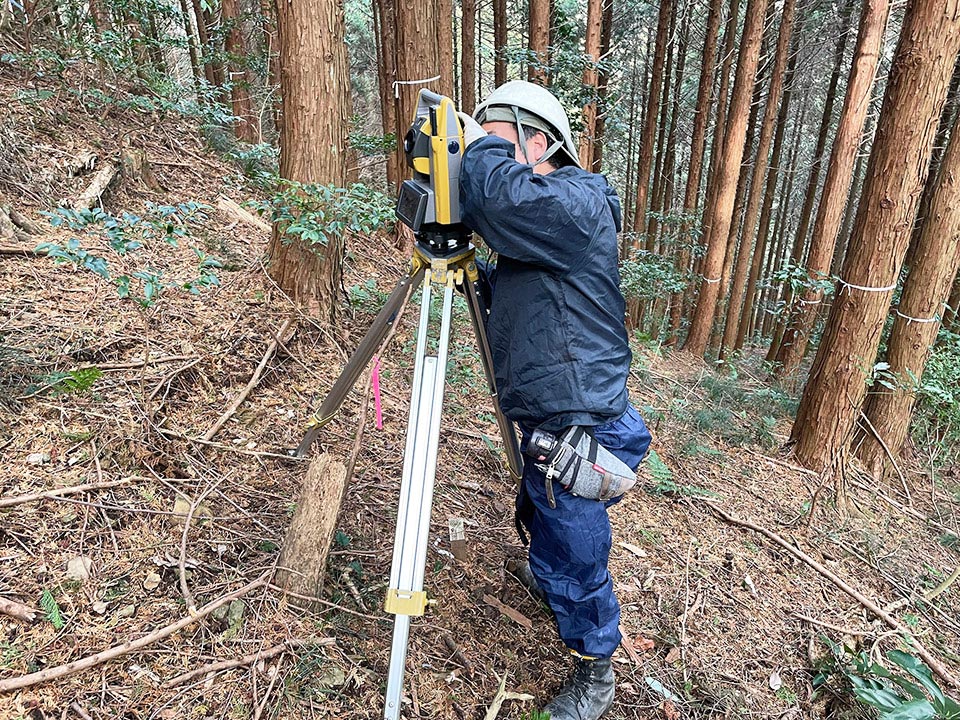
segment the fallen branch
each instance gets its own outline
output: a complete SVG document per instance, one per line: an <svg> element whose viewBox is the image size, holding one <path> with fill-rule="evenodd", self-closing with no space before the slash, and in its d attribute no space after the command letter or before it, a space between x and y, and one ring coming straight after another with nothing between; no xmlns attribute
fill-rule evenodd
<svg viewBox="0 0 960 720"><path fill-rule="evenodd" d="M242 223L267 232L272 232L272 226L261 218L251 213L235 202L225 197L221 197L218 201L217 206L218 208Z"/></svg>
<svg viewBox="0 0 960 720"><path fill-rule="evenodd" d="M223 606L245 595L255 589L268 584L269 572L233 592L207 604L194 614L188 616L159 630L134 640L69 663L20 676L0 681L0 693L5 693L58 679L86 670L145 647L170 636Z"/></svg>
<svg viewBox="0 0 960 720"><path fill-rule="evenodd" d="M259 381L267 364L284 338L288 329L295 323L295 318L288 318L281 326L269 346L247 385L236 397L228 408L205 434L203 440L208 441L212 439L233 415Z"/></svg>
<svg viewBox="0 0 960 720"><path fill-rule="evenodd" d="M114 487L127 484L132 481L140 478L135 476L112 481L100 482L60 488L39 493L33 493L7 498L0 498L0 509L38 500L86 492L92 490Z"/></svg>
<svg viewBox="0 0 960 720"><path fill-rule="evenodd" d="M0 613L31 624L36 618L36 613L30 608L15 601L6 598L0 597Z"/></svg>
<svg viewBox="0 0 960 720"><path fill-rule="evenodd" d="M750 529L763 535L814 569L884 622L890 627L906 636L915 651L939 677L952 687L960 687L960 683L950 673L937 658L932 655L920 642L911 630L817 561L773 532L746 520L742 520L732 517L712 502L702 501L711 509L730 524Z"/></svg>
<svg viewBox="0 0 960 720"><path fill-rule="evenodd" d="M527 629L532 629L533 625L531 620L515 609L505 604L495 597L488 594L484 594L482 599L488 605L498 610L505 615Z"/></svg>
<svg viewBox="0 0 960 720"><path fill-rule="evenodd" d="M165 437L170 437L180 439L192 443L209 446L222 450L250 456L275 458L295 462L305 462L310 460L310 458L264 451L256 451L217 442L204 440L200 438L196 438L162 427L157 427L156 430Z"/></svg>
<svg viewBox="0 0 960 720"><path fill-rule="evenodd" d="M28 256L37 257L44 256L48 253L44 250L38 250L34 248L27 247L7 246L0 246L0 255Z"/></svg>
<svg viewBox="0 0 960 720"><path fill-rule="evenodd" d="M307 645L314 646L328 646L336 643L335 637L310 640L299 640L291 639L285 642L267 649L230 660L225 660L211 663L179 675L163 683L162 688L167 689L172 688L190 681L198 677L221 671L250 665L261 660L269 659L289 650Z"/></svg>
<svg viewBox="0 0 960 720"><path fill-rule="evenodd" d="M99 201L101 196L113 181L118 171L116 166L111 163L106 163L93 177L90 184L73 203L73 208L77 210L93 208Z"/></svg>
<svg viewBox="0 0 960 720"><path fill-rule="evenodd" d="M462 666L468 677L473 677L474 673L473 667L456 644L452 636L447 632L442 632L442 638L445 645L451 652L454 660Z"/></svg>

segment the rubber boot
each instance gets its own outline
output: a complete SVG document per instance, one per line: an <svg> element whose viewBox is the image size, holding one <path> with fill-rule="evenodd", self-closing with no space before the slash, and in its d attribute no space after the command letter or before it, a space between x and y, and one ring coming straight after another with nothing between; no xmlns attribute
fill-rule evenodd
<svg viewBox="0 0 960 720"><path fill-rule="evenodd" d="M519 560L512 558L506 561L506 570L516 577L519 582L537 599L546 604L548 604L546 592L539 585L531 570L528 559Z"/></svg>
<svg viewBox="0 0 960 720"><path fill-rule="evenodd" d="M613 703L615 688L615 681L610 659L602 659L590 660L578 659L571 678L552 701L542 711L548 714L551 720L598 720L610 709Z"/></svg>

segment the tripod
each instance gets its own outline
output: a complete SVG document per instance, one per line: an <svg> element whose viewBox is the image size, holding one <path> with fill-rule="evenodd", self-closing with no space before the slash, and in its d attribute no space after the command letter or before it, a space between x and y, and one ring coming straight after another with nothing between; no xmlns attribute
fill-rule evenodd
<svg viewBox="0 0 960 720"><path fill-rule="evenodd" d="M429 603L423 586L445 380L454 288L459 286L465 295L498 426L504 443L510 473L519 482L523 470L516 430L500 409L492 366L492 358L485 331L486 306L476 286L479 277L469 231L459 225L454 231L417 233L409 274L399 281L312 420L311 426L297 449L297 455L304 456L318 435L321 427L333 417L391 327L405 302L419 286L423 285L415 354L414 370L390 581L384 609L395 616L384 716L386 720L398 720L411 617L423 615ZM436 355L427 355L427 343L430 327L431 294L435 287L444 294Z"/></svg>

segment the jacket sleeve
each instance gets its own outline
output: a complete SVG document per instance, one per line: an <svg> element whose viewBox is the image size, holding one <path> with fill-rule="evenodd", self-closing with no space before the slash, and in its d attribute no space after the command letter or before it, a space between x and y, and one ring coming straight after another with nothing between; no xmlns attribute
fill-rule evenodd
<svg viewBox="0 0 960 720"><path fill-rule="evenodd" d="M610 213L605 198L591 189L587 183L578 183L576 176L538 175L528 166L515 161L513 144L493 135L473 142L464 155L461 173L461 207L465 224L480 235L492 249L505 257L554 270L566 271L578 261L594 239L604 213Z"/></svg>

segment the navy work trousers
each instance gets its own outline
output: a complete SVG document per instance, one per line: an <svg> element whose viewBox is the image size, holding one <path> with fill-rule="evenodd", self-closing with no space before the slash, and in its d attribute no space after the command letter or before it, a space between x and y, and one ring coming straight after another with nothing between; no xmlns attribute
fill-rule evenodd
<svg viewBox="0 0 960 720"><path fill-rule="evenodd" d="M554 481L555 508L551 508L547 499L544 473L536 468L532 458L525 457L522 487L517 500L518 516L530 537L529 556L531 570L547 596L549 604L554 613L561 639L574 652L587 657L609 658L620 644L620 608L613 591L613 583L607 568L612 538L607 508L621 498L606 502L574 496ZM631 404L620 418L593 428L594 436L598 442L635 470L647 452L651 437L641 417ZM525 436L529 434L530 428L521 428Z"/></svg>

